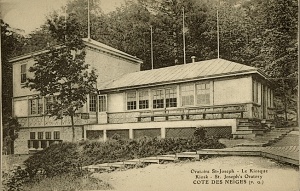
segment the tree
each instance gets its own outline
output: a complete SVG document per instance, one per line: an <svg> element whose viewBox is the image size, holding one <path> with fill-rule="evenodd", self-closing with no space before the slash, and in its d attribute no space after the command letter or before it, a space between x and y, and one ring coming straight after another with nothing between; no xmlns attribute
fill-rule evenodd
<svg viewBox="0 0 300 191"><path fill-rule="evenodd" d="M19 128L22 126L17 122L19 121L15 118L8 115L3 115L3 150L5 154L14 154L14 142L18 136Z"/></svg>
<svg viewBox="0 0 300 191"><path fill-rule="evenodd" d="M46 113L57 118L61 118L68 115L71 119L72 135L72 141L75 141L75 136L74 117L76 113L86 102L88 94L96 93L96 89L95 87L97 76L94 69L90 69L88 64L85 64L85 57L84 44L80 35L81 27L75 18L71 15L66 19L63 17L57 15L48 20L49 29L54 38L61 44L59 47L52 47L45 53L35 58L35 65L28 70L34 74L34 78L28 78L24 86L40 93L40 96L50 97L55 96L53 101L48 103L48 107L51 108Z"/></svg>
<svg viewBox="0 0 300 191"><path fill-rule="evenodd" d="M13 147L14 149L14 141L17 137L17 135L20 126L15 118L12 117L12 99L13 93L12 86L13 88L12 77L12 65L7 60L16 52L20 51L21 47L22 47L20 42L21 40L21 36L14 32L14 31L6 22L5 24L1 18L1 59L2 65L1 63L2 77L2 108L3 142L3 149L5 153L10 154L14 153Z"/></svg>

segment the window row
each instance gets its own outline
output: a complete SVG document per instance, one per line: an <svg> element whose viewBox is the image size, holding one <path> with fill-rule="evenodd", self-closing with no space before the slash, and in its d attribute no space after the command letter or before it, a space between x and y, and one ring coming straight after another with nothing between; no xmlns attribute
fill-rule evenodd
<svg viewBox="0 0 300 191"><path fill-rule="evenodd" d="M274 98L273 91L269 88L254 80L253 79L252 90L252 99L254 103L258 103L260 104L266 102L266 105L269 107L273 107L273 102Z"/></svg>
<svg viewBox="0 0 300 191"><path fill-rule="evenodd" d="M50 96L52 97L45 97L44 100L44 104L42 98L39 98L29 99L29 114L32 115L40 115L45 113L46 114L50 112L54 107L53 107L55 102L57 102L57 100L55 96ZM103 112L107 110L107 102L106 95L101 95L99 96L98 96L99 112ZM89 111L92 112L96 112L97 108L97 95L90 95L89 98ZM45 111L44 109L45 107Z"/></svg>
<svg viewBox="0 0 300 191"><path fill-rule="evenodd" d="M50 96L52 97L45 97L44 99L44 103L43 105L43 100L42 98L38 98L30 99L29 102L29 114L32 115L37 115L45 113L49 113L53 108L53 104L57 101L55 96ZM45 111L43 111L43 107L45 107Z"/></svg>
<svg viewBox="0 0 300 191"><path fill-rule="evenodd" d="M107 111L107 99L106 95L90 95L89 98L89 111L92 112L96 112L97 110L97 96L98 98L98 110L99 112L103 112Z"/></svg>
<svg viewBox="0 0 300 191"><path fill-rule="evenodd" d="M39 140L43 139L47 139L51 140L52 139L59 140L60 138L60 131L56 131L52 132L30 132L30 140L39 139Z"/></svg>
<svg viewBox="0 0 300 191"><path fill-rule="evenodd" d="M177 87L178 86L157 89L151 90L147 90L131 91L127 92L126 97L127 110L143 109L147 109L150 107L149 104L151 101L153 109L161 108L165 108L178 107L178 99L181 99L181 106L192 106L196 104L199 105L210 105L210 85L209 81L204 83L194 84L180 85L180 92L178 92Z"/></svg>

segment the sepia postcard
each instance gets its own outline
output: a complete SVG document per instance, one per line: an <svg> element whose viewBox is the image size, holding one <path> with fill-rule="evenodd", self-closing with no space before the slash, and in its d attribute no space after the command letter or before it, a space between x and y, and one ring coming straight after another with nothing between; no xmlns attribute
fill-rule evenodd
<svg viewBox="0 0 300 191"><path fill-rule="evenodd" d="M300 190L299 177L299 144L298 27L298 0L263 0L99 0L1 0L1 98L2 102L1 149L1 172L2 190L47 190L51 191L66 190L151 190L231 191L235 190L252 191L296 191Z"/></svg>

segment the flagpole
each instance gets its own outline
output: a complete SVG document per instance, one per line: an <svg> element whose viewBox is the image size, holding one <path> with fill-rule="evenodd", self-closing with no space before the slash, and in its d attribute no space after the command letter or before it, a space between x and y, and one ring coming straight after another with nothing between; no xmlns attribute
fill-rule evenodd
<svg viewBox="0 0 300 191"><path fill-rule="evenodd" d="M88 39L90 39L90 1L88 0Z"/></svg>
<svg viewBox="0 0 300 191"><path fill-rule="evenodd" d="M217 12L217 48L218 58L217 56L218 60L220 57L220 42L219 37L220 39L219 34L219 9L220 1L218 1Z"/></svg>
<svg viewBox="0 0 300 191"><path fill-rule="evenodd" d="M185 21L184 8L183 6L183 28L182 27L183 35L183 48L184 60L184 64L186 64L186 59L185 44L185 29L184 31L185 26L185 22L184 21Z"/></svg>
<svg viewBox="0 0 300 191"><path fill-rule="evenodd" d="M153 34L152 30L152 26L150 26L151 32L151 61L152 71L154 69L153 58L153 39L152 32Z"/></svg>

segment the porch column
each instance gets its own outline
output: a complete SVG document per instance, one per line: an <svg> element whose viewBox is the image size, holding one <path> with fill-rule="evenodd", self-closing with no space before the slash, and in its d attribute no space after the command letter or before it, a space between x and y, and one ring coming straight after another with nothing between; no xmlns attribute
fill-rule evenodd
<svg viewBox="0 0 300 191"><path fill-rule="evenodd" d="M247 106L248 118L253 118L253 113L254 107L253 109L253 104L247 104L246 108Z"/></svg>
<svg viewBox="0 0 300 191"><path fill-rule="evenodd" d="M40 139L38 142L38 149L42 148L42 141Z"/></svg>
<svg viewBox="0 0 300 191"><path fill-rule="evenodd" d="M129 129L129 139L133 139L134 138L133 135L133 129Z"/></svg>
<svg viewBox="0 0 300 191"><path fill-rule="evenodd" d="M105 128L103 131L103 141L106 141L107 139L107 130Z"/></svg>
<svg viewBox="0 0 300 191"><path fill-rule="evenodd" d="M31 139L29 142L29 148L33 148L33 141Z"/></svg>
<svg viewBox="0 0 300 191"><path fill-rule="evenodd" d="M83 133L83 140L86 140L86 129L83 127L85 126L82 127Z"/></svg>
<svg viewBox="0 0 300 191"><path fill-rule="evenodd" d="M161 130L161 138L165 138L165 133L166 135L165 128L166 127L162 127Z"/></svg>

